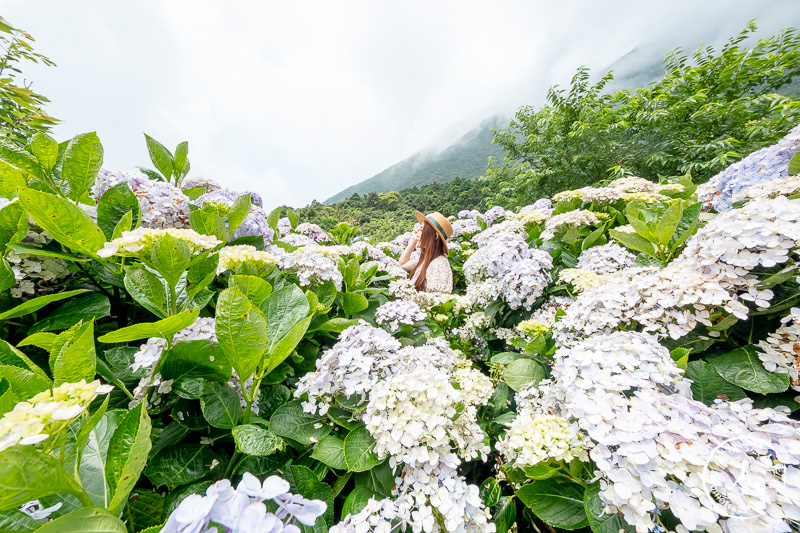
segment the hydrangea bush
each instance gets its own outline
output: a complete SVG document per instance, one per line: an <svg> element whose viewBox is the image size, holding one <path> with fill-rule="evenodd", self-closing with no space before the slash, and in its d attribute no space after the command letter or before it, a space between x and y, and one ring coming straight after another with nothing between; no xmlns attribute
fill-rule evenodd
<svg viewBox="0 0 800 533"><path fill-rule="evenodd" d="M658 183L631 176L537 200L515 213L501 207L457 213L449 246L455 294L417 293L397 260L410 233L387 243L365 242L345 223L329 234L283 207L267 212L258 194L234 192L207 178L189 176L188 144L171 151L147 136L156 171L110 172L102 169L102 148L94 135L79 135L62 146L41 133L24 149L1 151L0 177L17 183L0 202L0 529L15 531L201 532L322 531L347 532L670 531L793 531L800 522L800 402L800 272L800 184L787 165L797 149L797 128L775 147L753 154L698 189L687 177Z"/></svg>

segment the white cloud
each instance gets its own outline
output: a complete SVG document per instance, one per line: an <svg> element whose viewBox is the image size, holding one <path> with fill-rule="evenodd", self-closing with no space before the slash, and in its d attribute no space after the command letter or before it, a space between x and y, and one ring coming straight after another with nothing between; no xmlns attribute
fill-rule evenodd
<svg viewBox="0 0 800 533"><path fill-rule="evenodd" d="M327 1L284 2L185 0L142 0L133 4L97 0L5 0L4 17L37 37L37 50L55 59L59 66L54 69L28 69L37 89L52 100L47 110L64 121L55 131L60 139L82 131L97 130L106 149L107 167L126 169L149 163L142 135L143 130L171 147L188 139L193 173L215 178L233 187L261 192L267 208L283 202L302 206L315 198L321 200L376 173L423 148L451 141L490 114L542 103L546 89L554 83L565 84L581 63L600 70L636 46L649 43L662 50L724 40L757 16L764 34L771 33L800 16L800 3L789 0L760 3L744 0L695 2L615 1L531 2L522 0L421 2Z"/></svg>

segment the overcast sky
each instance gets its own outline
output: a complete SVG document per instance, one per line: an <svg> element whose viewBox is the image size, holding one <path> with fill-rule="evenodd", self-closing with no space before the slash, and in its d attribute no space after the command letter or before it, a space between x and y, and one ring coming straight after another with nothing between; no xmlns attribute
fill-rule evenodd
<svg viewBox="0 0 800 533"><path fill-rule="evenodd" d="M51 99L46 111L63 121L54 131L59 142L81 132L96 131L105 147L105 167L116 171L150 165L142 131L173 149L180 141L189 140L192 175L210 177L236 190L253 190L262 194L266 208L283 204L298 206L325 199L426 147L446 145L492 114L510 114L521 105L540 105L550 84L567 84L576 67L583 64L601 70L638 45L665 52L678 46L694 48L699 43L720 43L757 18L763 36L800 20L800 0L544 1L351 1L55 0L0 0L0 16L36 37L36 50L58 63L56 68L26 67L25 74L35 90Z"/></svg>

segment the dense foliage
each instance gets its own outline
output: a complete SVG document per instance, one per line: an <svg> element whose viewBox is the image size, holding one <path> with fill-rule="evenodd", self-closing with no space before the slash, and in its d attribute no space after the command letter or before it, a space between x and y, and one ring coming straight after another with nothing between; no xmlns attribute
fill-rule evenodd
<svg viewBox="0 0 800 533"><path fill-rule="evenodd" d="M51 67L54 63L43 55L34 51L32 45L33 37L27 33L10 25L7 21L0 17L0 137L10 138L23 143L36 132L46 132L57 121L43 112L42 107L49 99L31 90L31 83L21 78L23 62L42 63Z"/></svg>
<svg viewBox="0 0 800 533"><path fill-rule="evenodd" d="M747 38L757 28L753 22L738 35L732 38L718 51L709 46L700 48L689 55L678 48L665 58L665 76L646 88L621 90L611 93L603 90L612 77L611 72L592 84L588 69L580 68L567 89L552 87L547 94L547 104L541 108L527 107L520 109L509 125L496 133L496 140L506 151L506 160L490 169L489 175L502 190L495 200L499 205L518 206L568 188L577 188L622 175L633 175L656 179L691 174L696 182L702 182L748 153L777 141L800 117L800 103L797 98L778 94L800 71L800 37L793 28L748 46Z"/></svg>
<svg viewBox="0 0 800 533"><path fill-rule="evenodd" d="M499 208L458 213L449 247L457 294L417 293L396 259L411 232L375 246L355 239L346 227L327 232L290 210L263 211L258 194L232 192L207 179L188 177L188 147L182 142L174 152L146 136L156 173L102 171L102 147L95 134L82 134L63 144L37 133L24 151L4 142L0 207L0 272L0 528L11 531L199 532L314 531L561 531L787 531L796 523L800 437L798 406L800 195L800 126L777 145L758 151L697 188L686 178L661 184L629 176L599 187L565 191L515 212Z"/></svg>
<svg viewBox="0 0 800 533"><path fill-rule="evenodd" d="M425 213L438 211L447 216L456 215L459 211L473 209L484 210L487 206L487 199L492 196L491 184L482 181L457 178L445 183L433 183L428 185L384 193L371 192L361 196L356 194L345 200L329 205L323 205L316 202L297 210L303 219L317 224L326 230L331 230L343 222L357 228L358 235L376 242L390 240L399 233L410 230L415 221L414 214L415 210Z"/></svg>

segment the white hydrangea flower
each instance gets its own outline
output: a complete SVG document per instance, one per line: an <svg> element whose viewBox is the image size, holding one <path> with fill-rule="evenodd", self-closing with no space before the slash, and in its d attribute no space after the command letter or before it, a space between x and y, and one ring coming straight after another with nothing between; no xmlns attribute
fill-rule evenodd
<svg viewBox="0 0 800 533"><path fill-rule="evenodd" d="M582 292L586 290L600 286L604 281L604 276L599 275L589 270L585 270L578 268L573 268L571 269L564 269L559 272L559 280L572 286L576 292Z"/></svg>
<svg viewBox="0 0 800 533"><path fill-rule="evenodd" d="M541 235L541 238L546 240L551 239L555 236L555 232L561 227L566 225L574 227L579 227L589 225L599 225L600 221L594 212L587 210L573 210L553 216L546 221L544 230Z"/></svg>
<svg viewBox="0 0 800 533"><path fill-rule="evenodd" d="M315 244L301 247L290 253L286 253L274 246L272 253L278 258L280 269L285 270L291 270L295 272L300 283L303 287L312 283L323 283L327 281L332 281L338 290L342 290L343 276L338 267L339 256L350 252L349 247L321 246Z"/></svg>
<svg viewBox="0 0 800 533"><path fill-rule="evenodd" d="M175 510L171 513L162 529L162 533L181 533L215 531L215 527L208 528L211 522L220 525L229 533L247 533L264 532L275 533L300 531L297 522L306 526L313 526L318 518L326 512L327 504L321 500L311 500L289 492L289 483L277 476L270 476L263 483L250 473L246 473L235 490L228 479L223 479L210 486L206 491L206 495L192 494L182 500ZM276 512L269 512L263 502L268 501L277 506Z"/></svg>
<svg viewBox="0 0 800 533"><path fill-rule="evenodd" d="M218 275L228 270L233 271L240 265L245 264L258 268L264 268L278 264L279 260L270 251L260 250L250 245L236 245L224 247L220 250L217 271Z"/></svg>
<svg viewBox="0 0 800 533"><path fill-rule="evenodd" d="M757 354L768 371L790 375L791 387L796 391L800 392L800 308L792 308L790 314L782 319L783 326L772 333L764 340L760 341L758 345L761 349Z"/></svg>
<svg viewBox="0 0 800 533"><path fill-rule="evenodd" d="M468 283L465 299L474 307L484 306L500 296L513 308L524 307L529 310L544 291L549 281L549 272L552 268L552 258L547 252L530 248L524 238L525 233L521 222L511 220L501 223L472 238L479 246L478 250L470 256L464 264L463 271Z"/></svg>
<svg viewBox="0 0 800 533"><path fill-rule="evenodd" d="M425 319L427 315L418 304L407 300L398 299L386 303L377 308L375 312L375 319L378 324L388 324L392 332L398 331L399 324L412 325Z"/></svg>
<svg viewBox="0 0 800 533"><path fill-rule="evenodd" d="M17 403L11 411L4 414L0 421L0 451L15 445L31 445L44 441L53 433L58 431L83 412L97 395L109 393L114 387L101 384L99 380L88 383L83 378L80 382L62 384L52 389L41 392L26 401Z"/></svg>
<svg viewBox="0 0 800 533"><path fill-rule="evenodd" d="M609 274L625 268L633 266L636 257L626 249L615 242L611 242L604 245L591 247L583 251L578 259L577 268L590 271L598 275Z"/></svg>
<svg viewBox="0 0 800 533"><path fill-rule="evenodd" d="M140 257L148 255L152 246L156 240L168 235L185 243L193 254L214 248L222 242L215 237L207 235L202 235L191 229L176 229L172 228L158 229L140 227L130 231L123 231L121 237L105 243L104 247L97 252L98 256L106 258L114 255Z"/></svg>
<svg viewBox="0 0 800 533"><path fill-rule="evenodd" d="M556 328L559 342L567 344L579 338L599 332L608 332L635 321L647 332L667 334L676 339L688 334L699 324L712 325L709 319L711 311L720 309L741 319L746 319L750 310L742 301L752 301L757 308L768 308L773 295L772 291L758 289L758 278L749 272L758 267L773 267L786 262L800 243L800 201L779 197L774 199L756 200L739 209L731 210L716 217L690 239L681 255L662 269L626 268L606 276L602 285L583 291Z"/></svg>
<svg viewBox="0 0 800 533"><path fill-rule="evenodd" d="M735 163L713 177L706 183L698 186L696 193L697 198L707 206L719 212L730 210L733 203L743 198L747 190L751 186L788 177L788 164L794 154L800 150L800 126L799 124L775 145L763 148Z"/></svg>
<svg viewBox="0 0 800 533"><path fill-rule="evenodd" d="M778 196L790 196L800 193L800 176L796 175L790 175L783 178L776 179L751 186L746 189L745 196L751 199L775 198Z"/></svg>
<svg viewBox="0 0 800 533"><path fill-rule="evenodd" d="M308 236L316 243L320 244L330 242L330 238L326 232L317 224L306 222L304 222L299 224L294 230L296 232Z"/></svg>

